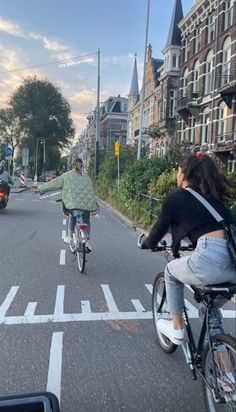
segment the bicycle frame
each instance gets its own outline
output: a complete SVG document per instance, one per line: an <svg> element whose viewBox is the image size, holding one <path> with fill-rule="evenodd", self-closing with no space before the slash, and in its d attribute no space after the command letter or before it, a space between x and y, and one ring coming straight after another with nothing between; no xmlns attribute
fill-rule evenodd
<svg viewBox="0 0 236 412"><path fill-rule="evenodd" d="M217 381L216 368L215 362L213 354L213 348L211 336L209 334L209 330L208 326L209 322L209 314L211 310L214 306L214 297L207 297L202 294L199 289L192 286L191 287L194 292L196 299L198 303L202 302L205 306L205 310L204 317L197 344L197 346L193 335L191 326L186 308L184 306L183 315L188 341L181 345L187 363L192 371L193 375L193 379L196 380L197 378L196 372L197 372L206 385L212 392L215 398L215 401L219 402L223 401L219 394L219 389ZM202 372L202 355L204 348L204 344L207 336L208 341L212 360L213 370L214 388L206 379Z"/></svg>

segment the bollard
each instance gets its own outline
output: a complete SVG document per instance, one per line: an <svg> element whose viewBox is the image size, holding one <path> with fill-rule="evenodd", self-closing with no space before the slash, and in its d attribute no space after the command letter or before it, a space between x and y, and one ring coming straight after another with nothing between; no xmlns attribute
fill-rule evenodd
<svg viewBox="0 0 236 412"><path fill-rule="evenodd" d="M25 187L26 186L25 183L25 176L23 172L21 172L20 177L20 187Z"/></svg>

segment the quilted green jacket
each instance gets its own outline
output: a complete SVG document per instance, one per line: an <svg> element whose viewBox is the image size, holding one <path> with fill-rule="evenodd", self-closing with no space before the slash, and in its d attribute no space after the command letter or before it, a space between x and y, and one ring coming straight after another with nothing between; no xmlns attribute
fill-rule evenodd
<svg viewBox="0 0 236 412"><path fill-rule="evenodd" d="M98 207L95 198L95 194L93 188L92 181L88 175L84 173L82 175L75 170L71 170L58 177L57 177L49 182L39 185L38 188L40 194L50 191L62 190L62 199L64 206L68 209L75 209L88 210L94 213L98 213Z"/></svg>

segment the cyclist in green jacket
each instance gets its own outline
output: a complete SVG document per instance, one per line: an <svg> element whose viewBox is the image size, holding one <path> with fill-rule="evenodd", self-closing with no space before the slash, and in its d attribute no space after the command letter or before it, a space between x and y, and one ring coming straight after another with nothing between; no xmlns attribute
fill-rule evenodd
<svg viewBox="0 0 236 412"><path fill-rule="evenodd" d="M95 195L91 178L87 174L83 172L83 162L81 158L74 158L72 165L73 169L54 179L49 182L39 185L38 189L41 194L50 191L62 190L62 200L64 209L68 210L69 212L68 236L64 239L65 243L70 243L72 240L74 230L76 222L76 219L73 215L73 210L79 210L83 211L82 219L84 223L88 224L90 231L90 213L94 214L98 213L98 206L95 199ZM87 248L91 251L91 246L87 242Z"/></svg>

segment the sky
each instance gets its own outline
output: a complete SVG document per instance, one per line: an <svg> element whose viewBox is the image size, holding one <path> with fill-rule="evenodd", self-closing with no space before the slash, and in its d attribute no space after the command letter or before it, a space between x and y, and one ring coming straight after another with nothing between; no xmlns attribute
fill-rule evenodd
<svg viewBox="0 0 236 412"><path fill-rule="evenodd" d="M86 126L88 113L96 107L97 81L97 50L101 50L100 95L101 104L110 96L127 96L129 92L132 76L135 52L137 56L138 75L141 86L144 55L147 9L148 0L0 0L0 108L6 107L11 93L29 76L37 76L41 79L47 79L57 86L70 104L77 138ZM154 58L163 58L162 51L165 47L173 8L175 0L150 0L150 13L149 18L148 41L152 46ZM188 13L194 2L193 0L182 0L184 14Z"/></svg>

